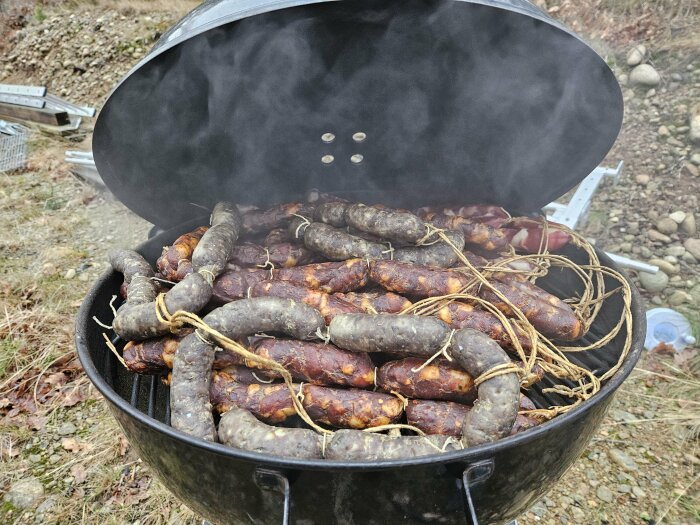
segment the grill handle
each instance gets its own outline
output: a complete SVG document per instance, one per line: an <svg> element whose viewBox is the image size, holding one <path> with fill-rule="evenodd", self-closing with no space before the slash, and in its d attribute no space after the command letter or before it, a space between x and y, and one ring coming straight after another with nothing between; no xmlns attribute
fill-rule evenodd
<svg viewBox="0 0 700 525"><path fill-rule="evenodd" d="M464 495L465 511L468 525L479 525L476 511L472 495L470 489L478 485L488 479L494 471L494 461L492 458L471 464L463 471L462 478L463 491Z"/></svg>
<svg viewBox="0 0 700 525"><path fill-rule="evenodd" d="M277 492L282 494L284 499L283 508L282 525L289 525L290 521L290 483L286 476L282 473L276 470L260 468L256 468L254 475L254 483L263 491Z"/></svg>

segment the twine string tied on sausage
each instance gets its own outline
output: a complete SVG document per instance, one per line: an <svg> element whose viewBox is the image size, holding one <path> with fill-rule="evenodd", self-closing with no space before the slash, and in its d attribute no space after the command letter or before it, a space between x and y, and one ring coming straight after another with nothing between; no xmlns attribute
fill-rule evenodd
<svg viewBox="0 0 700 525"><path fill-rule="evenodd" d="M428 359L423 363L419 366L411 369L411 371L415 373L419 372L423 369L430 364L441 355L451 362L453 359L447 350L449 349L454 335L456 330L452 329L450 334L443 346Z"/></svg>
<svg viewBox="0 0 700 525"><path fill-rule="evenodd" d="M276 372L281 375L291 395L292 402L297 413L304 422L319 433L331 433L333 432L316 424L310 417L297 396L291 375L288 370L275 361L258 355L250 351L237 342L227 337L207 324L200 317L193 313L181 310L172 314L168 311L164 301L164 295L160 294L156 299L156 312L159 322L178 329L185 325L193 326L196 331L201 331L200 336L204 338L207 344L215 344L265 368Z"/></svg>

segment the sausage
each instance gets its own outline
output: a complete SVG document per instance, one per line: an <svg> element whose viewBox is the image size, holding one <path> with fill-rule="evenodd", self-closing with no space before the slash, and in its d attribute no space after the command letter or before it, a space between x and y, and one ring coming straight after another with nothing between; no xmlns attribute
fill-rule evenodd
<svg viewBox="0 0 700 525"><path fill-rule="evenodd" d="M213 366L213 370L212 381L218 372L219 378L225 374L228 380L241 384L253 384L258 383L269 384L270 382L261 374L259 374L254 370L240 364L230 364L220 369L217 366L217 358L215 355L215 360ZM236 357L238 357L237 355L226 352L217 352L217 354L227 353ZM243 358L239 358L239 362L243 363ZM210 388L210 399L211 397L211 386Z"/></svg>
<svg viewBox="0 0 700 525"><path fill-rule="evenodd" d="M119 309L112 325L115 333L125 340L130 341L139 341L167 334L170 330L169 325L159 321L156 313L154 300L137 304L128 299L126 304ZM211 296L212 288L206 279L198 273L192 273L168 291L164 297L166 307L169 313L174 313L180 310L196 313L206 306ZM130 287L134 288L133 280ZM128 294L133 297L133 291ZM155 300L155 291L152 296Z"/></svg>
<svg viewBox="0 0 700 525"><path fill-rule="evenodd" d="M517 217L508 221L505 232L512 246L518 250L528 253L538 253L540 248L544 248L543 237L543 219L537 220L526 217ZM571 241L571 235L563 230L561 225L547 221L547 241L546 246L549 251L555 251L560 249Z"/></svg>
<svg viewBox="0 0 700 525"><path fill-rule="evenodd" d="M184 334L180 336L167 335L162 337L138 342L131 341L126 344L123 351L123 358L128 369L132 372L142 374L155 375L164 373L171 369L174 355L181 340L193 330L186 330ZM213 369L222 369L234 364L242 363L242 358L228 351L217 351L214 358Z"/></svg>
<svg viewBox="0 0 700 525"><path fill-rule="evenodd" d="M375 374L374 365L368 355L345 351L329 344L325 344L290 340L263 338L253 344L252 351L261 356L278 362L287 369L295 380L321 385L340 385L361 388L366 388L374 386ZM264 374L274 377L273 372Z"/></svg>
<svg viewBox="0 0 700 525"><path fill-rule="evenodd" d="M478 397L473 409L467 414L463 424L463 445L472 446L494 441L508 435L516 419L519 402L519 379L516 373L507 373L486 380L477 387ZM470 329L461 329L456 331L451 341L450 353L461 367L473 377L477 378L497 366L510 363L510 359L497 343L481 332Z"/></svg>
<svg viewBox="0 0 700 525"><path fill-rule="evenodd" d="M219 424L219 436L222 443L231 447L255 452L267 455L301 459L320 459L322 455L322 449L321 436L312 430L296 428L283 428L271 426L259 421L249 412L243 409L234 408L223 415Z"/></svg>
<svg viewBox="0 0 700 525"><path fill-rule="evenodd" d="M305 247L287 242L276 244L265 247L251 243L244 243L235 247L231 259L233 263L243 266L263 266L269 262L276 267L293 267L311 261L313 254Z"/></svg>
<svg viewBox="0 0 700 525"><path fill-rule="evenodd" d="M217 436L212 414L212 407L209 393L211 381L211 371L214 359L215 347L200 339L195 332L184 338L178 347L173 360L173 369L170 387L171 425L176 429L195 437L211 441L216 441Z"/></svg>
<svg viewBox="0 0 700 525"><path fill-rule="evenodd" d="M417 209L417 215L424 219L430 213L443 214L449 216L457 216L471 219L478 222L485 223L498 229L511 218L506 210L499 206L479 204L480 205L472 205L457 207L446 207L442 208L436 207L425 207Z"/></svg>
<svg viewBox="0 0 700 525"><path fill-rule="evenodd" d="M333 294L337 297L356 306L366 313L399 313L408 308L412 305L412 302L400 295L389 292L350 292L346 293L339 293Z"/></svg>
<svg viewBox="0 0 700 525"><path fill-rule="evenodd" d="M350 202L345 199L341 197L337 196L333 194L321 192L317 189L312 189L307 192L306 197L306 202L314 205L318 205L323 204L329 202Z"/></svg>
<svg viewBox="0 0 700 525"><path fill-rule="evenodd" d="M329 335L332 342L338 347L357 352L385 352L409 356L417 356L428 357L439 351L446 343L450 334L450 329L445 323L433 317L421 317L408 315L355 313L336 316L331 322L329 328Z"/></svg>
<svg viewBox="0 0 700 525"><path fill-rule="evenodd" d="M224 269L232 255L235 243L240 235L242 224L242 218L235 205L227 202L220 202L215 205L211 217L211 226L203 235L192 254L192 265L195 272L207 272L213 275L208 280L210 284Z"/></svg>
<svg viewBox="0 0 700 525"><path fill-rule="evenodd" d="M491 281L491 285L500 292L517 308L521 310L523 314L532 324L539 331L546 337L567 341L575 340L583 335L583 325L574 312L568 305L556 297L537 287L528 281L520 281L511 277L497 277ZM484 286L480 291L480 296L492 304L507 315L514 315L511 308L488 288Z"/></svg>
<svg viewBox="0 0 700 525"><path fill-rule="evenodd" d="M463 231L466 244L474 244L488 251L494 251L505 247L508 243L509 239L504 231L474 220L457 216L452 216L436 213L431 213L426 215L426 220L438 228Z"/></svg>
<svg viewBox="0 0 700 525"><path fill-rule="evenodd" d="M420 297L429 297L447 295L461 292L472 280L465 274L456 270L440 269L394 261L370 261L369 277L375 283L390 291L405 295Z"/></svg>
<svg viewBox="0 0 700 525"><path fill-rule="evenodd" d="M218 305L247 297L249 290L259 282L269 279L271 274L269 270L257 269L243 269L223 272L214 282L212 292L212 297Z"/></svg>
<svg viewBox="0 0 700 525"><path fill-rule="evenodd" d="M473 378L460 367L451 363L445 359L436 360L431 363L420 368L425 363L425 359L413 358L406 358L400 360L388 362L379 367L377 374L377 387L386 392L397 392L409 398L444 400L466 403L472 403L476 397L476 389Z"/></svg>
<svg viewBox="0 0 700 525"><path fill-rule="evenodd" d="M452 436L458 438L462 438L462 426L467 415L472 407L463 404L447 401L419 400L410 400L406 408L406 415L408 424L416 427L425 433L431 435L441 435Z"/></svg>
<svg viewBox="0 0 700 525"><path fill-rule="evenodd" d="M268 423L280 423L285 421L296 413L289 390L286 384L280 383L274 384L244 383L235 381L233 377L223 371L213 373L209 394L214 409L220 413L225 413L234 408L242 408L252 413L259 419Z"/></svg>
<svg viewBox="0 0 700 525"><path fill-rule="evenodd" d="M178 278L180 264L184 261L191 261L192 254L195 248L204 234L209 228L205 226L201 226L191 232L183 234L174 241L172 245L168 247L164 247L161 257L156 261L156 267L166 280L175 281L183 280L184 276Z"/></svg>
<svg viewBox="0 0 700 525"><path fill-rule="evenodd" d="M286 243L292 240L286 228L275 228L270 231L265 237L262 244L266 247L270 247L276 244Z"/></svg>
<svg viewBox="0 0 700 525"><path fill-rule="evenodd" d="M368 428L393 423L399 420L403 414L403 402L395 396L365 390L351 389L337 389L314 385L295 385L294 388L301 391L303 406L313 421L340 428ZM296 414L289 389L283 384L273 384L269 385L251 384L247 385L234 382L222 372L215 372L212 377L210 393L213 406L219 412L225 412L235 407L248 410L261 420L270 423L281 423Z"/></svg>
<svg viewBox="0 0 700 525"><path fill-rule="evenodd" d="M147 303L155 300L158 288L155 282L151 279L154 275L154 271L145 259L135 251L118 249L111 251L108 255L108 260L115 271L121 272L124 276L124 281L120 290L121 295L127 299L126 304L130 306Z"/></svg>
<svg viewBox="0 0 700 525"><path fill-rule="evenodd" d="M448 230L445 234L454 245L455 249L441 238L435 235L436 242L422 246L415 246L403 247L395 249L393 253L393 259L397 261L419 265L443 268L449 268L455 265L459 258L458 252L460 252L464 249L465 243L464 236L460 231L452 230Z"/></svg>
<svg viewBox="0 0 700 525"><path fill-rule="evenodd" d="M470 328L484 333L504 347L513 348L513 344L509 335L498 317L490 312L483 310L476 306L462 302L454 301L439 309L435 315L454 329L466 328ZM524 330L516 325L511 325L523 349L527 354L531 348L531 342Z"/></svg>
<svg viewBox="0 0 700 525"><path fill-rule="evenodd" d="M369 428L398 422L403 414L403 401L394 396L370 391L351 389L338 389L312 385L303 385L303 405L309 415L314 421L339 428L353 428L358 429Z"/></svg>
<svg viewBox="0 0 700 525"><path fill-rule="evenodd" d="M270 271L249 269L234 271L227 271L217 278L213 287L213 296L220 304L247 297L248 290L260 282L271 279L288 282L327 293L352 291L363 287L367 284L369 277L369 272L366 261L359 259L354 259L340 262L321 263Z"/></svg>
<svg viewBox="0 0 700 525"><path fill-rule="evenodd" d="M389 253L388 246L383 244L369 241L323 223L314 222L306 227L303 234L304 243L307 248L321 254L329 260L342 261L354 258L360 258L379 259L387 257Z"/></svg>
<svg viewBox="0 0 700 525"><path fill-rule="evenodd" d="M298 203L286 203L274 206L266 210L253 210L244 214L242 227L245 234L252 234L271 231L270 230L287 226L290 221L297 215L309 217L313 214L313 206L308 204Z"/></svg>
<svg viewBox="0 0 700 525"><path fill-rule="evenodd" d="M355 430L340 430L335 432L325 448L325 458L331 460L364 460L369 461L403 459L436 454L457 449L454 444L448 443L448 436L392 436Z"/></svg>
<svg viewBox="0 0 700 525"><path fill-rule="evenodd" d="M345 215L346 209L348 208L349 204L342 202L327 202L329 203L324 203L317 206L314 212L314 220L317 222L321 222L339 228L346 226Z"/></svg>
<svg viewBox="0 0 700 525"><path fill-rule="evenodd" d="M323 316L327 325L338 314L360 312L359 308L333 295L301 286L292 283L281 281L264 281L255 285L250 292L250 297L277 297L291 299L295 301L303 303L319 311Z"/></svg>
<svg viewBox="0 0 700 525"><path fill-rule="evenodd" d="M275 297L257 297L248 299L243 299L226 304L214 310L205 316L203 320L208 326L229 338L236 340L249 335L262 332L282 332L295 339L306 340L313 340L325 325L321 315L317 310L292 300Z"/></svg>
<svg viewBox="0 0 700 525"><path fill-rule="evenodd" d="M458 403L446 401L418 400L410 400L406 408L407 423L418 428L427 434L437 434L451 436L458 438L462 438L462 425L471 408L470 406ZM526 415L518 414L509 434L509 436L538 424L537 420ZM520 394L520 410L534 410L535 406L527 397Z"/></svg>
<svg viewBox="0 0 700 525"><path fill-rule="evenodd" d="M363 288L369 281L369 272L367 262L361 259L357 258L339 262L332 262L307 265L294 268L285 268L274 272L275 279L290 282L327 293L348 292Z"/></svg>
<svg viewBox="0 0 700 525"><path fill-rule="evenodd" d="M423 238L427 232L425 222L410 212L400 211L361 204L348 205L345 211L345 220L348 225L359 230L393 241L414 243Z"/></svg>

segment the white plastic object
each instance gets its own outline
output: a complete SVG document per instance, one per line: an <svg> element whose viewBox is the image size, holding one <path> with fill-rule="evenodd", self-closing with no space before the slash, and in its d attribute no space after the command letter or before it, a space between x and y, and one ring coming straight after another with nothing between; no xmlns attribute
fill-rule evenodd
<svg viewBox="0 0 700 525"><path fill-rule="evenodd" d="M689 322L683 315L676 311L668 308L655 308L646 312L647 324L647 331L644 346L649 350L654 348L661 343L673 346L676 351L680 351L687 347L695 344L696 340L693 335L692 328Z"/></svg>

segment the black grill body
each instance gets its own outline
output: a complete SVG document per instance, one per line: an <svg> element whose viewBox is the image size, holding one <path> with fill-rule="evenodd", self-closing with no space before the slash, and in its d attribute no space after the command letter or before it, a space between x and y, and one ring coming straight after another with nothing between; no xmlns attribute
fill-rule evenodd
<svg viewBox="0 0 700 525"><path fill-rule="evenodd" d="M291 515L289 523L309 525L344 524L474 523L474 517L481 523L502 523L517 517L546 492L582 452L602 420L616 390L632 370L642 350L645 331L645 315L639 295L633 286L632 307L632 348L621 369L604 386L601 392L570 412L544 424L495 443L440 455L386 462L301 461L269 457L198 440L169 427L168 390L157 378L134 375L124 370L103 342L102 329L91 318L110 319L109 301L121 285L121 275L111 271L102 276L85 299L78 316L76 338L79 357L91 381L106 398L113 413L132 444L164 484L188 506L216 525L247 523L278 524ZM622 332L604 348L575 355L577 360L601 374L618 360L626 334ZM619 318L623 301L616 295L607 299L587 338L578 343L584 345L606 333ZM570 296L579 283L570 271L554 271L537 283L554 292ZM159 234L138 249L150 261L154 263L162 247L195 225L191 223ZM529 395L540 408L564 400L534 391ZM571 247L564 253L578 263L586 262L582 251ZM604 254L599 253L603 265L615 266ZM467 492L476 516L471 516Z"/></svg>

